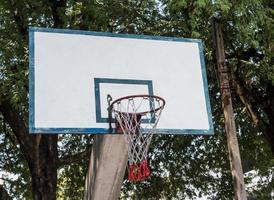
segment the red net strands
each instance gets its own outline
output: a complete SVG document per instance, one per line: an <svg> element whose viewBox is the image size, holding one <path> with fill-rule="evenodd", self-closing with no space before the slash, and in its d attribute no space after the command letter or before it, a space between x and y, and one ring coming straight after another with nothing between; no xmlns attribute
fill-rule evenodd
<svg viewBox="0 0 274 200"><path fill-rule="evenodd" d="M150 174L149 168L147 160L143 160L143 161L139 163L129 164L129 170L128 179L131 181L139 181L144 179L148 177Z"/></svg>
<svg viewBox="0 0 274 200"><path fill-rule="evenodd" d="M116 120L116 131L124 133L125 138L128 145L128 166L129 174L128 179L131 181L139 181L144 179L148 177L150 173L147 156L148 154L148 150L154 131L157 126L159 120L163 109L165 105L165 100L160 97L156 96L142 95L135 95L131 96L127 96L116 100L109 105Z"/></svg>

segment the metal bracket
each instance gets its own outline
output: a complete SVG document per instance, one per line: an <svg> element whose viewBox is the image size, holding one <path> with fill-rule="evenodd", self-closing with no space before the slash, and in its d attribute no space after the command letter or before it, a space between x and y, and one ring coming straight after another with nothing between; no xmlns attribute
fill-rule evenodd
<svg viewBox="0 0 274 200"><path fill-rule="evenodd" d="M110 94L107 95L108 109L107 107L108 113L108 117L109 129L109 133L112 133L113 132L112 123L113 122L112 113L111 101L113 100Z"/></svg>

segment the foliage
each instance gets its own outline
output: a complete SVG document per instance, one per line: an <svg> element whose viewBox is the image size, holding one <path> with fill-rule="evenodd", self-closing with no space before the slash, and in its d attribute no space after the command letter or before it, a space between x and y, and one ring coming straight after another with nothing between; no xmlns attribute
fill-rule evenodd
<svg viewBox="0 0 274 200"><path fill-rule="evenodd" d="M263 180L250 192L259 199L269 199L270 194L274 187L273 169L274 163L270 144L266 142L264 135L271 121L271 114L266 109L267 101L270 97L269 88L274 85L274 71L273 62L274 52L273 39L274 31L273 14L273 3L269 0L242 0L236 1L222 0L169 0L127 0L123 1L113 0L92 0L88 1L78 0L67 0L64 7L60 6L53 12L54 5L64 1L44 0L35 1L31 0L12 1L2 0L0 5L0 104L5 99L11 99L12 104L24 118L26 125L28 120L28 61L27 26L52 27L112 32L201 38L204 42L211 102L214 119L215 136L155 136L150 151L152 177L146 181L135 185L130 184L125 180L122 192L122 198L163 199L183 199L187 197L191 199L204 195L211 199L231 199L232 193L231 177L223 123L220 95L215 62L212 38L212 17L218 18L223 25L225 36L225 42L227 62L231 70L232 84L234 75L248 93L248 101L253 105L255 112L262 122L258 126L250 116L250 112L235 89L232 94L241 153L245 171L256 170L260 177L267 177L267 181ZM31 199L30 171L20 149L20 142L16 138L0 112L0 170L14 174L16 180L6 180L6 186L13 198L22 199ZM77 164L71 164L60 167L58 178L58 199L80 199L82 196L87 163L84 159ZM92 143L92 138L85 136L60 135L58 141L58 152L60 157L76 154L86 149ZM246 183L252 182L247 176Z"/></svg>
<svg viewBox="0 0 274 200"><path fill-rule="evenodd" d="M5 177L4 182L7 188L11 197L14 199L31 199L31 188L30 175L28 167L26 162L23 157L18 145L14 145L14 141L13 143L12 140L16 139L8 136L9 135L0 134L0 172L4 173L0 179ZM0 128L1 132L4 131L11 131L9 130L3 130ZM6 125L1 124L2 129Z"/></svg>
<svg viewBox="0 0 274 200"><path fill-rule="evenodd" d="M85 176L86 176L88 165L89 157L86 158L77 163L71 163L59 169L58 176L58 192L57 199L65 199L65 197L70 197L70 199L82 199L84 191ZM63 157L76 154L91 146L92 141L92 137L85 135L60 135L59 140L59 153L60 157Z"/></svg>

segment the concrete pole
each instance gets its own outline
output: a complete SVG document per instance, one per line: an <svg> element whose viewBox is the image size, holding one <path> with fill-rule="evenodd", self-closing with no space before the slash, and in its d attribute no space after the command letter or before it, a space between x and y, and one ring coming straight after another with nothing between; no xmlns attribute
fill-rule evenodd
<svg viewBox="0 0 274 200"><path fill-rule="evenodd" d="M247 195L245 189L244 179L241 161L236 131L234 115L232 104L231 93L229 83L228 69L225 60L225 53L224 48L222 28L220 24L214 20L213 22L214 30L214 37L216 49L216 55L218 68L222 99L222 103L224 115L225 123L225 128L227 136L227 140L230 162L231 170L233 182L234 194L234 200L247 200Z"/></svg>
<svg viewBox="0 0 274 200"><path fill-rule="evenodd" d="M84 197L84 200L114 200L119 198L121 188L127 164L128 157L127 156L127 145L124 138L124 134L109 134L107 135L95 135L93 147L90 160L88 172L86 177Z"/></svg>

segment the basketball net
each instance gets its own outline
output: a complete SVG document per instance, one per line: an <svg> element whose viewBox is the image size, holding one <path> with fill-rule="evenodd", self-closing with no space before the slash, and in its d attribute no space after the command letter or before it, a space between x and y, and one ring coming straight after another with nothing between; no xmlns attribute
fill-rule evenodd
<svg viewBox="0 0 274 200"><path fill-rule="evenodd" d="M165 104L165 100L160 97L156 96L142 95L134 95L121 98L116 100L111 104L111 108L116 120L116 132L123 132L125 138L128 145L128 172L129 170L128 179L131 181L139 181L144 179L148 177L150 173L148 162L148 149L154 132L161 115L162 110Z"/></svg>

